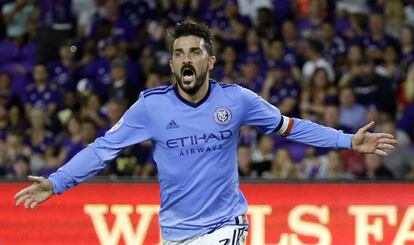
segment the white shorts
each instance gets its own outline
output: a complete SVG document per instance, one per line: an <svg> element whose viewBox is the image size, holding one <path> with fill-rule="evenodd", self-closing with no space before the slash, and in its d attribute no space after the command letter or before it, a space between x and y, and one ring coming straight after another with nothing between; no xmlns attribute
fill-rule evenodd
<svg viewBox="0 0 414 245"><path fill-rule="evenodd" d="M165 245L244 245L246 240L247 234L247 227L245 226L233 225L235 226L226 226L218 229L210 233L200 236L193 237L182 241L168 241L164 240L163 243Z"/></svg>

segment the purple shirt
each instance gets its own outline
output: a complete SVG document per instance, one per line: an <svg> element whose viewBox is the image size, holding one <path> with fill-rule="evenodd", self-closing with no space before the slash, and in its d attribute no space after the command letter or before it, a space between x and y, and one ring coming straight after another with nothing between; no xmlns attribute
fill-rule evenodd
<svg viewBox="0 0 414 245"><path fill-rule="evenodd" d="M208 1L200 1L199 8L199 13L200 19L204 22L206 22L211 27L215 19L222 18L224 14L224 5L221 1L218 7L213 9L211 8L209 8L210 2Z"/></svg>
<svg viewBox="0 0 414 245"><path fill-rule="evenodd" d="M17 60L19 53L19 49L18 45L14 42L5 40L1 40L3 41L0 41L0 65L1 65L13 62Z"/></svg>
<svg viewBox="0 0 414 245"><path fill-rule="evenodd" d="M60 101L60 99L58 91L56 87L52 84L47 84L44 90L42 91L38 90L38 88L34 85L36 84L31 84L26 87L26 94L25 99L27 100L24 102L29 104L33 107L37 107L46 109L47 108L49 104L54 104L58 105Z"/></svg>
<svg viewBox="0 0 414 245"><path fill-rule="evenodd" d="M145 22L150 20L155 19L155 13L154 9L152 9L146 1L136 1L132 2L131 1L121 4L120 8L121 16L126 16L129 22L130 22L134 29L141 28L142 28L145 23Z"/></svg>
<svg viewBox="0 0 414 245"><path fill-rule="evenodd" d="M28 146L32 149L34 153L41 154L45 153L52 145L53 147L54 141L53 135L52 133L47 131L43 140L43 141L38 144L35 145L32 141L30 136L29 135L24 138L23 143Z"/></svg>
<svg viewBox="0 0 414 245"><path fill-rule="evenodd" d="M49 74L50 78L50 81L55 84L61 89L69 90L74 91L76 88L76 84L75 71L71 70L67 67L65 67L61 62L57 62L48 65Z"/></svg>
<svg viewBox="0 0 414 245"><path fill-rule="evenodd" d="M72 0L40 0L39 3L40 9L40 13L39 17L41 22L42 23L47 26L58 23L63 24L69 24L73 25L75 23L75 19L72 13Z"/></svg>
<svg viewBox="0 0 414 245"><path fill-rule="evenodd" d="M97 93L103 93L108 90L110 83L111 85L110 65L110 61L108 59L104 58L100 58L91 63L86 65L84 68L84 75L88 78L92 80L93 86L93 90Z"/></svg>
<svg viewBox="0 0 414 245"><path fill-rule="evenodd" d="M133 41L137 38L136 35L136 31L135 31L133 26L126 17L120 16L113 23L109 23L109 21L104 17L100 17L94 20L92 24L91 35L91 37L95 37L100 26L105 24L109 24L111 28L111 32L110 35L119 41L121 40L125 40L129 42Z"/></svg>
<svg viewBox="0 0 414 245"><path fill-rule="evenodd" d="M335 36L331 44L323 50L323 57L333 66L334 66L338 58L338 57L343 56L346 52L346 45L345 41L341 38L337 36Z"/></svg>

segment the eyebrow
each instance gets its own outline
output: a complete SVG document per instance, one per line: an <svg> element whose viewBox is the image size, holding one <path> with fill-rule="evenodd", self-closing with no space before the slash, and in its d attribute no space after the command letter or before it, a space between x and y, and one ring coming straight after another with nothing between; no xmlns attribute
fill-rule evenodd
<svg viewBox="0 0 414 245"><path fill-rule="evenodd" d="M190 51L201 50L203 50L199 47L194 47L190 48ZM181 52L185 51L181 48L176 48L178 49L174 49L174 52Z"/></svg>

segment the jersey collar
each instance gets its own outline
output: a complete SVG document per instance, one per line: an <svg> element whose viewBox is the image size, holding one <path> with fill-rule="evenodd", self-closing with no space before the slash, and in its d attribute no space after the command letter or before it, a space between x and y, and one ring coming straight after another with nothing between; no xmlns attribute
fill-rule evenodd
<svg viewBox="0 0 414 245"><path fill-rule="evenodd" d="M211 92L211 87L213 82L214 83L216 82L212 79L209 79L209 85L207 93L204 98L199 101L200 102L194 103L189 101L185 99L180 95L178 91L178 87L177 82L174 86L174 91L176 95L179 99L182 102L191 107L196 108L203 104L208 98Z"/></svg>

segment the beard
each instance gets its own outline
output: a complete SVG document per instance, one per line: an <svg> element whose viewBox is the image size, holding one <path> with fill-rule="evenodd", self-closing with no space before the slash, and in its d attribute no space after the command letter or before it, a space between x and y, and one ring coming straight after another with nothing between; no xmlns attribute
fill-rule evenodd
<svg viewBox="0 0 414 245"><path fill-rule="evenodd" d="M206 80L208 74L208 70L207 68L199 74L197 74L194 67L188 64L182 67L181 72L181 73L174 72L174 76L179 87L186 93L190 95L195 95L199 90ZM195 79L193 86L184 84L183 77L183 70L186 68L191 69L193 72Z"/></svg>

